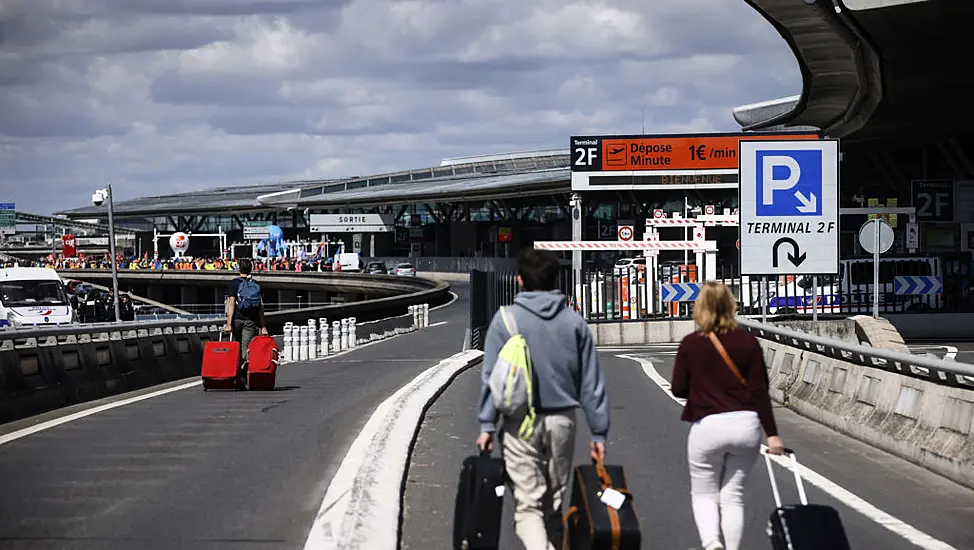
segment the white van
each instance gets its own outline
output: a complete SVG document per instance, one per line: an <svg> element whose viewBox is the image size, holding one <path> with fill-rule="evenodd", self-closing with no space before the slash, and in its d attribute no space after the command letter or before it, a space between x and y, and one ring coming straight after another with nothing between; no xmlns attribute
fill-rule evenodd
<svg viewBox="0 0 974 550"><path fill-rule="evenodd" d="M77 323L77 319L71 305L62 280L55 270L46 268L9 268L0 270L0 327L8 327L17 328L38 325L51 325Z"/></svg>
<svg viewBox="0 0 974 550"><path fill-rule="evenodd" d="M361 271L362 267L360 255L357 253L339 253L337 256L337 260L341 267L341 271L346 272L354 272Z"/></svg>

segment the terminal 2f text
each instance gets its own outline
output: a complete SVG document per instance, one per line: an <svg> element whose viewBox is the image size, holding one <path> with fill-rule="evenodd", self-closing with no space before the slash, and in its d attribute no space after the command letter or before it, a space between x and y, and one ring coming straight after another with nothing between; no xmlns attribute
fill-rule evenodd
<svg viewBox="0 0 974 550"><path fill-rule="evenodd" d="M810 234L814 233L825 234L829 234L835 231L836 222L825 222L819 221L817 222L747 222L747 233L752 234Z"/></svg>

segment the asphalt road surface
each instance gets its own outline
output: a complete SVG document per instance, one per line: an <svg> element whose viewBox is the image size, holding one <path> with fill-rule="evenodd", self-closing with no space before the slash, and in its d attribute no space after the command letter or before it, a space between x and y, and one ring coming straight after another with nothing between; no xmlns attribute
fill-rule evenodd
<svg viewBox="0 0 974 550"><path fill-rule="evenodd" d="M646 374L640 362L616 357L627 354L648 359L662 378L670 380L675 344L627 349L611 349L601 352L613 417L607 461L624 465L644 534L643 548L700 549L690 507L685 441L690 425L679 421L680 406ZM840 434L777 406L776 415L784 443L795 449L803 465L914 529L911 533L931 536L959 550L974 548L974 492L909 463ZM478 428L475 409L479 388L479 368L465 372L444 392L427 413L411 461L404 500L403 550L449 547L451 541L453 505L459 468L464 457L473 454ZM919 547L881 524L883 518L858 512L849 505L806 483L809 501L833 506L839 511L853 548L895 550ZM745 548L769 548L764 526L774 505L763 460L758 461L747 482ZM501 549L510 550L522 548L513 533L511 499L506 497ZM790 472L775 465L776 478L786 501L798 502ZM583 426L578 433L575 463L587 462L588 432ZM584 426L583 414L577 416Z"/></svg>
<svg viewBox="0 0 974 550"><path fill-rule="evenodd" d="M461 349L468 312L465 300L431 313L431 327L318 362L282 366L274 392L204 392L198 386L108 410L0 445L0 547L7 549L200 549L301 548L325 491L347 449L376 406L419 373Z"/></svg>

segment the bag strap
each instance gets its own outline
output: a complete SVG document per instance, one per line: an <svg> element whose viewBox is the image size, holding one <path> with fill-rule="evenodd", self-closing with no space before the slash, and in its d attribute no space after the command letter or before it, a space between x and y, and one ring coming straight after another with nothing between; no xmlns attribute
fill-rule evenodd
<svg viewBox="0 0 974 550"><path fill-rule="evenodd" d="M518 334L518 329L515 316L514 316L513 312L509 312L507 307L501 306L500 311L502 320L511 337Z"/></svg>
<svg viewBox="0 0 974 550"><path fill-rule="evenodd" d="M742 384L746 387L748 386L747 380L743 376L741 372L731 358L722 344L714 333L710 332L708 336L710 340L721 356L724 362L727 366L735 375Z"/></svg>

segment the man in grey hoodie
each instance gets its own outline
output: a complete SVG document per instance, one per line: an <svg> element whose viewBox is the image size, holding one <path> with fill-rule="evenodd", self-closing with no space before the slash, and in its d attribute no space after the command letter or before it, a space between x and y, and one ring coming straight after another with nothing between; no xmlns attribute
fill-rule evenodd
<svg viewBox="0 0 974 550"><path fill-rule="evenodd" d="M527 439L519 439L518 431L522 418L503 417L500 428L504 432L501 441L506 471L512 482L515 502L515 531L527 550L553 550L560 546L561 508L572 468L576 428L575 408L583 408L593 439L590 446L592 459L604 457L606 437L610 426L609 406L595 345L587 322L567 306L565 295L556 289L560 263L552 252L525 248L518 256L518 280L521 290L510 309L528 345L533 370L534 401L537 414L534 433ZM477 442L479 449L492 450L494 433L499 419L488 382L499 352L510 336L498 311L491 322L485 339L479 417L482 432Z"/></svg>

